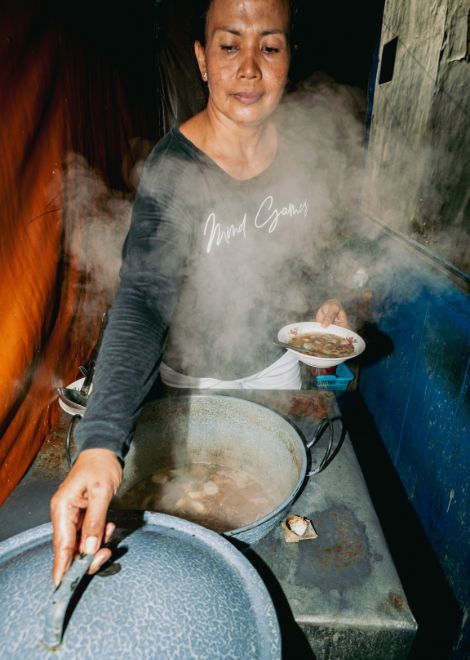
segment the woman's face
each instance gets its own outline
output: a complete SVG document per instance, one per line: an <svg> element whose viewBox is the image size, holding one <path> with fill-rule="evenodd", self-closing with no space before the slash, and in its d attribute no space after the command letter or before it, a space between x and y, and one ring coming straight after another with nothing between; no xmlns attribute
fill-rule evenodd
<svg viewBox="0 0 470 660"><path fill-rule="evenodd" d="M289 9L287 0L213 0L208 13L206 25L206 44L204 49L198 41L195 45L196 54L202 77L208 81L209 95L208 106L211 110L238 124L253 125L260 124L270 116L281 99L287 79L289 64L289 52L287 40Z"/></svg>

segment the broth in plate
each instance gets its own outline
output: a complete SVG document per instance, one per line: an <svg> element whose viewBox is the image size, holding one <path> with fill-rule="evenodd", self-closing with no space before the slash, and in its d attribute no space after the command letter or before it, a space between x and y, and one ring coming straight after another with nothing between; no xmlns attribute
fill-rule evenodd
<svg viewBox="0 0 470 660"><path fill-rule="evenodd" d="M350 339L329 333L310 332L300 334L289 338L288 343L294 348L299 347L309 352L312 356L330 358L348 357L354 353L355 347Z"/></svg>

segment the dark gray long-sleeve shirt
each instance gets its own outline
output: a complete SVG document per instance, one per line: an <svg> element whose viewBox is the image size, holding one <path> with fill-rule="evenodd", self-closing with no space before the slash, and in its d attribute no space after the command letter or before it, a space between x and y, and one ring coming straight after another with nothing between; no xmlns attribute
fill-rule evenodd
<svg viewBox="0 0 470 660"><path fill-rule="evenodd" d="M307 317L324 296L318 289L318 266L326 238L322 234L322 219L328 204L311 175L308 152L291 154L281 139L274 162L260 175L245 181L235 180L195 146L177 129L172 129L159 143L148 158L134 205L131 227L125 243L120 285L114 301L97 363L93 387L86 413L77 428L76 441L79 449L109 448L123 458L128 448L142 402L154 384L163 352L165 362L174 369L192 376L234 379L253 374L269 365L281 354L271 341L283 324Z"/></svg>

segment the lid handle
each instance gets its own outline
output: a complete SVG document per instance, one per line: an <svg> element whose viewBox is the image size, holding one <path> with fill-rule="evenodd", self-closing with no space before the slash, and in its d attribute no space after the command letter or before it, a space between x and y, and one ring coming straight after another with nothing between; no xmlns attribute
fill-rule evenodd
<svg viewBox="0 0 470 660"><path fill-rule="evenodd" d="M43 641L46 646L51 650L56 648L60 645L63 633L64 621L68 606L75 591L91 564L94 557L94 554L82 554L74 560L71 566L63 578L60 584L54 591L52 595L52 602L49 603L46 614Z"/></svg>

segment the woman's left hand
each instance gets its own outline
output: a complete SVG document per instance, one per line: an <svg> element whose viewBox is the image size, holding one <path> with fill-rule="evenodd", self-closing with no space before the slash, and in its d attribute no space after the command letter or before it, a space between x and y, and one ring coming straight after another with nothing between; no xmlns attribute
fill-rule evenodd
<svg viewBox="0 0 470 660"><path fill-rule="evenodd" d="M335 324L349 329L350 327L347 315L344 309L338 300L333 299L329 299L322 303L317 312L315 319L325 327L331 324Z"/></svg>

